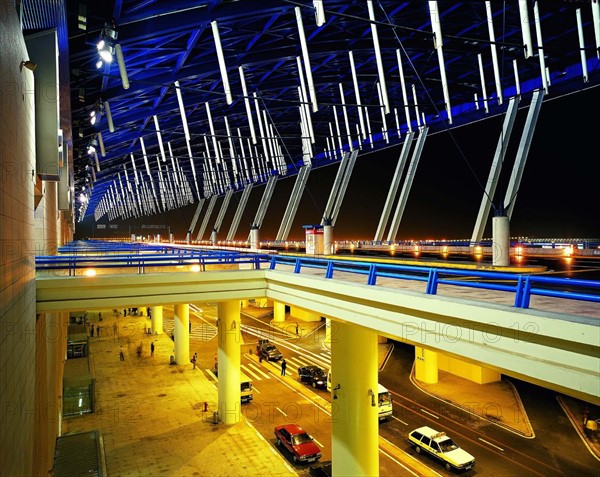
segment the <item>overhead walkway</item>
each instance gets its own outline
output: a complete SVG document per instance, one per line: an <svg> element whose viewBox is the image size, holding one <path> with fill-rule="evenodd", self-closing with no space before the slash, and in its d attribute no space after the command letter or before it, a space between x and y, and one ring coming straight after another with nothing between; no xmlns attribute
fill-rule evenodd
<svg viewBox="0 0 600 477"><path fill-rule="evenodd" d="M516 307L514 294L495 290L438 285L437 296L412 290L416 283L382 276L377 286L366 284L364 275L345 271L335 273L335 279L325 278L328 269L308 268L297 274L297 265L282 265L280 269L169 273L59 277L37 277L37 313L69 310L119 308L145 303L149 306L212 301L244 300L263 296L276 301L309 310L342 322L360 325L385 336L444 353L497 370L501 373L538 384L592 403L600 403L600 398L597 384L600 378L600 306L593 302L561 299L549 296L532 297L530 309Z"/></svg>

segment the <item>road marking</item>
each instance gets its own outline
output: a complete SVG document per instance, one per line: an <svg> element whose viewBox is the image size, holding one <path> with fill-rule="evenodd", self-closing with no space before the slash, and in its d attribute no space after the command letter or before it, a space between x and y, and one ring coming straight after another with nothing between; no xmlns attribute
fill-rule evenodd
<svg viewBox="0 0 600 477"><path fill-rule="evenodd" d="M387 456L389 459L393 461L398 465L406 470L411 474L417 477L421 477L419 476L421 475L414 472L408 467L401 462L385 451L383 449L379 448L379 452Z"/></svg>
<svg viewBox="0 0 600 477"><path fill-rule="evenodd" d="M421 408L420 410L424 413L429 415L435 418L435 419L439 419L439 416L436 415L425 410Z"/></svg>
<svg viewBox="0 0 600 477"><path fill-rule="evenodd" d="M260 394L261 393L257 388L253 386L252 389L254 391L255 391Z"/></svg>
<svg viewBox="0 0 600 477"><path fill-rule="evenodd" d="M391 417L396 420L402 423L403 424L408 426L408 423L405 422L401 420L393 415Z"/></svg>
<svg viewBox="0 0 600 477"><path fill-rule="evenodd" d="M250 362L247 366L252 368L255 372L260 374L261 375L266 379L270 379L270 376L258 368L255 364L251 363Z"/></svg>
<svg viewBox="0 0 600 477"><path fill-rule="evenodd" d="M215 381L218 381L218 379L216 375L209 369L205 369L206 373Z"/></svg>
<svg viewBox="0 0 600 477"><path fill-rule="evenodd" d="M278 407L275 408L286 417L287 417L287 414L282 410Z"/></svg>
<svg viewBox="0 0 600 477"><path fill-rule="evenodd" d="M313 439L312 437L313 441L315 441L321 449L324 447L323 444L318 441L318 440L313 437Z"/></svg>
<svg viewBox="0 0 600 477"><path fill-rule="evenodd" d="M245 372L245 373L249 374L252 378L259 381L263 379L262 378L258 376L253 372L250 370L248 366L242 364L241 367Z"/></svg>
<svg viewBox="0 0 600 477"><path fill-rule="evenodd" d="M495 445L484 439L480 438L477 439L501 451L504 452L504 449L500 447Z"/></svg>

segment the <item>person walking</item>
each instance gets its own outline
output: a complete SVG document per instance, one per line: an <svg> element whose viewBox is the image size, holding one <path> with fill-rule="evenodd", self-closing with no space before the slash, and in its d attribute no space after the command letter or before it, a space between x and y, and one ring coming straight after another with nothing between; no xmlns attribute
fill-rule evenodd
<svg viewBox="0 0 600 477"><path fill-rule="evenodd" d="M118 335L118 326L116 322L113 325L113 333L115 337Z"/></svg>
<svg viewBox="0 0 600 477"><path fill-rule="evenodd" d="M121 345L119 353L120 359L120 361L124 361L125 360L124 357L124 353L122 347Z"/></svg>
<svg viewBox="0 0 600 477"><path fill-rule="evenodd" d="M196 357L195 355L191 358L191 362L193 366L193 370L197 369L196 368Z"/></svg>
<svg viewBox="0 0 600 477"><path fill-rule="evenodd" d="M94 337L94 325L92 324L90 329L90 333L91 337Z"/></svg>
<svg viewBox="0 0 600 477"><path fill-rule="evenodd" d="M152 342L150 347L151 351L151 356L154 356L154 352L155 348L154 342Z"/></svg>
<svg viewBox="0 0 600 477"><path fill-rule="evenodd" d="M286 371L287 363L285 359L283 359L281 363L281 376L285 376L286 375Z"/></svg>
<svg viewBox="0 0 600 477"><path fill-rule="evenodd" d="M299 327L297 322L295 326L296 332L297 337L299 334Z"/></svg>
<svg viewBox="0 0 600 477"><path fill-rule="evenodd" d="M96 325L96 334L98 338L100 335L100 326L98 325Z"/></svg>

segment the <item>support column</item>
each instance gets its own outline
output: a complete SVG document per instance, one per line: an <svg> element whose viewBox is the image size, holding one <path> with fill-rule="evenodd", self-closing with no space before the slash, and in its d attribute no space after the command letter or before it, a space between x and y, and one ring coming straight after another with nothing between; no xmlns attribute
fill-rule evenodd
<svg viewBox="0 0 600 477"><path fill-rule="evenodd" d="M174 334L175 362L179 365L189 364L190 360L189 349L189 304L179 304L174 306Z"/></svg>
<svg viewBox="0 0 600 477"><path fill-rule="evenodd" d="M163 306L151 306L151 328L152 334L163 334Z"/></svg>
<svg viewBox="0 0 600 477"><path fill-rule="evenodd" d="M212 246L216 246L217 244L217 230L214 230L214 228L211 234L211 244Z"/></svg>
<svg viewBox="0 0 600 477"><path fill-rule="evenodd" d="M331 343L331 320L328 318L326 318L325 331L325 343L330 345Z"/></svg>
<svg viewBox="0 0 600 477"><path fill-rule="evenodd" d="M260 248L259 234L259 230L258 226L252 225L250 231L250 250L253 251L258 251Z"/></svg>
<svg viewBox="0 0 600 477"><path fill-rule="evenodd" d="M324 255L330 255L335 254L335 247L333 237L333 226L327 223L324 227Z"/></svg>
<svg viewBox="0 0 600 477"><path fill-rule="evenodd" d="M436 384L438 381L438 353L427 349L416 346L415 349L415 378L427 384Z"/></svg>
<svg viewBox="0 0 600 477"><path fill-rule="evenodd" d="M356 476L379 476L379 432L377 399L378 389L378 354L376 333L360 326L333 321L331 333L332 357L332 447L333 475Z"/></svg>
<svg viewBox="0 0 600 477"><path fill-rule="evenodd" d="M285 304L280 302L274 302L273 304L274 306L273 322L284 322L286 317L285 312Z"/></svg>
<svg viewBox="0 0 600 477"><path fill-rule="evenodd" d="M492 217L492 234L493 242L492 246L493 254L493 259L492 264L495 266L510 266L510 241L509 232L510 228L509 217L506 215Z"/></svg>
<svg viewBox="0 0 600 477"><path fill-rule="evenodd" d="M236 300L218 303L218 411L220 421L226 424L234 424L239 422L241 413L240 380L241 349L240 318L240 302Z"/></svg>

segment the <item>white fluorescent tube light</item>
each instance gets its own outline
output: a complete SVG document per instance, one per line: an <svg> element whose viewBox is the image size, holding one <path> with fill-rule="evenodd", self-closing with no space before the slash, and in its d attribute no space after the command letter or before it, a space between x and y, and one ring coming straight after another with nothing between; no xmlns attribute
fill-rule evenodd
<svg viewBox="0 0 600 477"><path fill-rule="evenodd" d="M316 25L320 27L324 24L326 20L323 2L323 0L313 0L313 4L315 11L315 17Z"/></svg>
<svg viewBox="0 0 600 477"><path fill-rule="evenodd" d="M104 104L103 102L104 106L105 113L107 120L108 128L111 133L114 132L114 125L110 108L109 102L105 100Z"/></svg>
<svg viewBox="0 0 600 477"><path fill-rule="evenodd" d="M441 23L437 1L429 1L430 16L432 27L434 34L434 47L437 51L438 55L438 60L442 85L445 107L449 123L452 124L452 115L451 106L445 67L443 52L443 42L441 28ZM419 117L416 118L419 122Z"/></svg>
<svg viewBox="0 0 600 477"><path fill-rule="evenodd" d="M520 21L522 33L523 42L524 48L525 46L524 54L525 60L533 56L533 49L530 26L528 8L528 0L519 0L519 7Z"/></svg>
<svg viewBox="0 0 600 477"><path fill-rule="evenodd" d="M588 77L587 60L585 50L585 44L584 40L581 13L581 11L578 7L576 10L576 16L578 32L580 52L582 68L582 74L584 83L588 83Z"/></svg>
<svg viewBox="0 0 600 477"><path fill-rule="evenodd" d="M600 0L592 0L591 4L592 14L594 29L596 49L597 53L597 57L600 59Z"/></svg>
<svg viewBox="0 0 600 477"><path fill-rule="evenodd" d="M513 60L513 68L515 79L515 86L516 96L520 96L521 93L520 88L520 82L519 78L517 60Z"/></svg>
<svg viewBox="0 0 600 477"><path fill-rule="evenodd" d="M377 25L371 22L371 31L372 33L378 73L382 91L383 105L385 108L385 113L389 114L390 110L385 79L379 42L378 38ZM369 14L369 19L374 22L375 18L372 0L368 0L367 2Z"/></svg>
<svg viewBox="0 0 600 477"><path fill-rule="evenodd" d="M143 137L140 137L140 143L142 151L144 161L146 169L148 176L152 177L151 174L147 157L144 140L143 141Z"/></svg>
<svg viewBox="0 0 600 477"><path fill-rule="evenodd" d="M342 153L343 149L343 147L340 128L339 123L337 111L337 109L335 105L333 105L333 110L336 128L336 130L339 146L340 153Z"/></svg>
<svg viewBox="0 0 600 477"><path fill-rule="evenodd" d="M163 143L159 125L157 115L154 115L153 118L154 121L157 138L163 162L166 162L166 157Z"/></svg>
<svg viewBox="0 0 600 477"><path fill-rule="evenodd" d="M103 140L102 134L100 131L97 136L100 149L102 157L105 157L105 148Z"/></svg>
<svg viewBox="0 0 600 477"><path fill-rule="evenodd" d="M349 56L351 68L354 89L356 100L359 119L360 125L360 129L363 142L367 138L365 127L362 108L360 94L355 65L352 51L349 51Z"/></svg>
<svg viewBox="0 0 600 477"><path fill-rule="evenodd" d="M490 0L485 2L490 42L490 47L492 58L492 62L497 96L499 105L503 103L503 96L499 69L495 36L492 13L491 4Z"/></svg>
<svg viewBox="0 0 600 477"><path fill-rule="evenodd" d="M542 84L545 95L548 93L548 75L545 64L545 56L543 46L543 42L541 28L541 24L539 12L539 2L535 1L534 4L534 18L536 29L536 35L540 68L540 75L542 80Z"/></svg>
<svg viewBox="0 0 600 477"><path fill-rule="evenodd" d="M117 44L115 47L115 50L123 88L128 90L130 86L129 82L123 54L121 45Z"/></svg>
<svg viewBox="0 0 600 477"><path fill-rule="evenodd" d="M96 169L99 173L100 171L100 165L98 156L95 150L93 153L93 154L95 161L96 165Z"/></svg>
<svg viewBox="0 0 600 477"><path fill-rule="evenodd" d="M174 84L176 89L176 93L178 101L182 123L186 140L190 141L190 136L187 121L186 115L185 108L183 101L180 85L178 81L175 81Z"/></svg>
<svg viewBox="0 0 600 477"><path fill-rule="evenodd" d="M311 143L314 143L315 141L314 133L312 123L312 119L310 115L310 109L308 105L308 97L303 73L302 72L302 66L300 57L296 57L297 61L298 73L299 73L301 93L300 97L301 105L305 110L306 114L306 123L308 126L308 131L310 138Z"/></svg>
<svg viewBox="0 0 600 477"><path fill-rule="evenodd" d="M304 64L308 86L309 93L312 104L312 108L313 112L318 111L318 105L316 99L315 89L313 81L312 74L306 40L304 32L301 11L299 7L295 7L295 11L297 23L300 39L303 56Z"/></svg>
<svg viewBox="0 0 600 477"><path fill-rule="evenodd" d="M489 112L488 105L487 89L486 88L485 78L483 66L482 56L483 55L479 54L477 55L478 59L480 78L482 89L482 95L484 106L485 112L487 113Z"/></svg>
<svg viewBox="0 0 600 477"><path fill-rule="evenodd" d="M241 65L238 69L240 77L246 110L248 120L253 144L257 144L256 134L254 124L251 108L250 101L247 90L243 68Z"/></svg>
<svg viewBox="0 0 600 477"><path fill-rule="evenodd" d="M408 103L406 85L401 58L401 54L399 48L396 51L401 84L402 93L404 105L406 120L407 125L409 132L412 132L412 127L410 115L410 109Z"/></svg>
<svg viewBox="0 0 600 477"><path fill-rule="evenodd" d="M229 106L233 102L229 83L228 79L227 70L226 66L219 33L217 21L212 21L211 23L214 39L220 70L227 103Z"/></svg>
<svg viewBox="0 0 600 477"><path fill-rule="evenodd" d="M383 106L380 107L382 118L382 130L383 136L387 144L388 142L389 144L389 139L387 131L387 122L385 116L385 110ZM378 96L380 104L382 104L382 93L381 86L378 82L377 85Z"/></svg>
<svg viewBox="0 0 600 477"><path fill-rule="evenodd" d="M413 101L414 101L415 114L417 121L417 126L421 128L421 118L418 105L416 90L416 87L414 83L410 86L412 86Z"/></svg>
<svg viewBox="0 0 600 477"><path fill-rule="evenodd" d="M218 165L221 161L221 157L219 151L218 145L213 122L209 103L206 101L205 105L209 122L213 145L213 149L215 150L215 156L216 162Z"/></svg>

